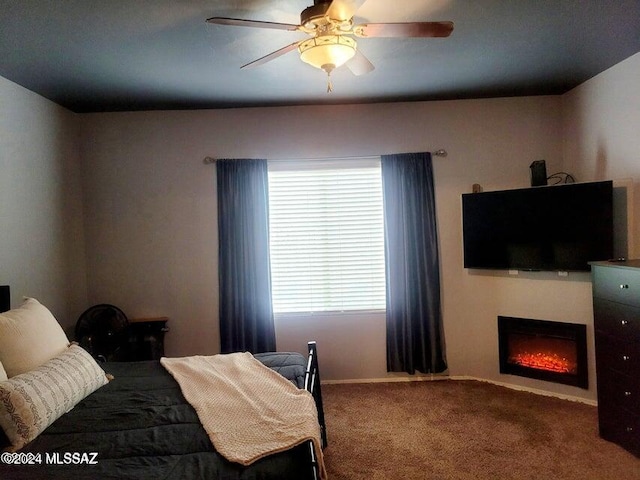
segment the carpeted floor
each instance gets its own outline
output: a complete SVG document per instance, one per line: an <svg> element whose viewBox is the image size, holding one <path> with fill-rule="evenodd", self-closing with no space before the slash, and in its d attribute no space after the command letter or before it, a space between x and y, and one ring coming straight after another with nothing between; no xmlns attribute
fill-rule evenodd
<svg viewBox="0 0 640 480"><path fill-rule="evenodd" d="M588 405L516 391L483 382L446 380L430 382L322 385L329 445L325 451L325 462L331 480L363 479L374 480L416 479L497 480L507 479L628 480L640 479L640 460L619 447L598 437L596 408Z"/></svg>

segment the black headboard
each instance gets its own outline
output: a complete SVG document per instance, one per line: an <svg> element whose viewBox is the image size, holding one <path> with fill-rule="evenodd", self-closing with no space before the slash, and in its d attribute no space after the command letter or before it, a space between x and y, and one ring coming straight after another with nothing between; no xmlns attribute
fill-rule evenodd
<svg viewBox="0 0 640 480"><path fill-rule="evenodd" d="M0 286L0 312L4 312L10 310L10 290L9 286Z"/></svg>

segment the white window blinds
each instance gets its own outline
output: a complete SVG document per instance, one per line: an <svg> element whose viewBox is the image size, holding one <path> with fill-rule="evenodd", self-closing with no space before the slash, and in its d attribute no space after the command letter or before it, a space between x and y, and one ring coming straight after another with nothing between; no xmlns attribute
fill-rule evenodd
<svg viewBox="0 0 640 480"><path fill-rule="evenodd" d="M292 162L269 162L269 215L273 306L275 314L304 312L328 312L385 309L385 277L382 192L380 158L370 159L320 160Z"/></svg>

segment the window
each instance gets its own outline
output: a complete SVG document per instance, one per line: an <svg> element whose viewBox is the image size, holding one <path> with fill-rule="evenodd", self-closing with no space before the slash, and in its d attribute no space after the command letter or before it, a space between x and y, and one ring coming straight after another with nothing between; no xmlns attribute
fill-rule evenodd
<svg viewBox="0 0 640 480"><path fill-rule="evenodd" d="M274 313L329 312L385 309L385 276L382 192L380 158L366 159L295 161L277 161L269 163L269 209L272 292Z"/></svg>

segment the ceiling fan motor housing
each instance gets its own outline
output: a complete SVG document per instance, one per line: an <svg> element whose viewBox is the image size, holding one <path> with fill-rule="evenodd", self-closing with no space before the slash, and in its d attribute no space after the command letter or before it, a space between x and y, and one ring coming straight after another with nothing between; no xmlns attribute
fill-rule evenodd
<svg viewBox="0 0 640 480"><path fill-rule="evenodd" d="M306 8L301 13L301 25L311 29L314 29L320 26L329 24L326 17L326 13L331 3L332 2L320 2L316 1L314 5Z"/></svg>

